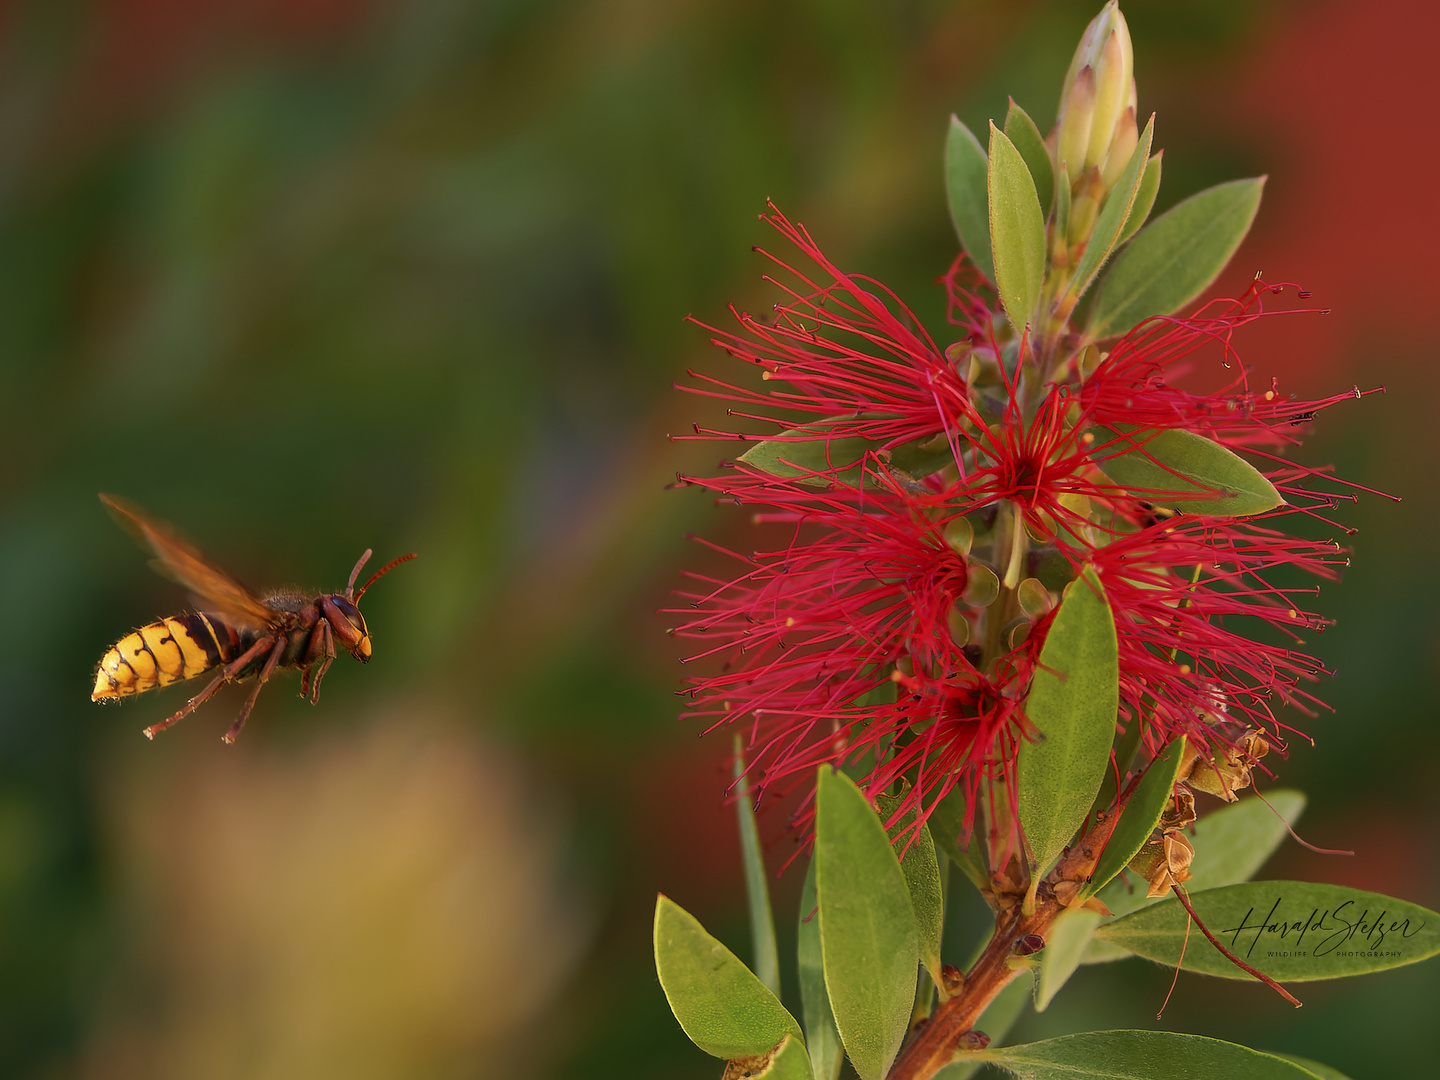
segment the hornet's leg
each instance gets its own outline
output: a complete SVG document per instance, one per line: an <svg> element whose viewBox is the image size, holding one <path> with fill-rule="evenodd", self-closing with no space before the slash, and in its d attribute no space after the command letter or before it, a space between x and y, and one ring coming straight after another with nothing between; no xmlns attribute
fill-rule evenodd
<svg viewBox="0 0 1440 1080"><path fill-rule="evenodd" d="M302 678L300 692L302 698L310 695L311 705L317 704L320 682L335 656L332 630L329 622L322 618L311 631L302 660Z"/></svg>
<svg viewBox="0 0 1440 1080"><path fill-rule="evenodd" d="M305 650L300 660L301 680L299 692L299 697L305 698L310 694L311 680L315 662L323 655L323 641L321 627L327 624L323 617L312 629L307 638Z"/></svg>
<svg viewBox="0 0 1440 1080"><path fill-rule="evenodd" d="M174 714L161 722L146 727L142 733L149 739L153 739L157 732L165 730L186 716L214 695L220 687L248 664L254 660L268 648L272 639L267 637L259 641L234 661L224 667L200 693L196 695L183 707Z"/></svg>
<svg viewBox="0 0 1440 1080"><path fill-rule="evenodd" d="M286 635L278 634L271 638L263 639L267 643L273 641L274 645L269 657L259 673L257 684L246 701L236 720L221 740L232 745L244 725L262 688L272 673L284 651L288 641Z"/></svg>
<svg viewBox="0 0 1440 1080"><path fill-rule="evenodd" d="M333 639L333 633L329 622L322 620L317 628L323 632L324 659L320 661L318 668L315 670L310 701L312 705L317 704L321 681L336 657Z"/></svg>

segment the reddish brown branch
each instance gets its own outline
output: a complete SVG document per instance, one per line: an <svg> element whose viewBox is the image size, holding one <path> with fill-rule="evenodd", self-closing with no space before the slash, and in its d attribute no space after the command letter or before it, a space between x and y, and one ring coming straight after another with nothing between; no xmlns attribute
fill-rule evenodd
<svg viewBox="0 0 1440 1080"><path fill-rule="evenodd" d="M914 1030L885 1080L928 1080L966 1050L980 1049L988 1040L978 1038L973 1028L989 1004L1012 980L1029 969L1023 965L1010 966L1013 959L1034 949L1023 942L1033 934L1048 940L1052 924L1067 907L1057 897L1057 886L1068 886L1069 896L1091 876L1129 795L1098 817L1089 834L1064 854L1038 890L1034 914L1025 915L1018 901L997 916L996 933L970 971L958 993L939 1005L921 1028Z"/></svg>

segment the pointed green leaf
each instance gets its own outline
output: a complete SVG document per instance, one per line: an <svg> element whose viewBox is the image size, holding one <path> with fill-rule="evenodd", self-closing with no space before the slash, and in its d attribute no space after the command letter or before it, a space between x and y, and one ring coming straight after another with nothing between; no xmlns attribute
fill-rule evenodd
<svg viewBox="0 0 1440 1080"><path fill-rule="evenodd" d="M1260 201L1265 177L1222 183L1182 201L1141 230L1114 263L1094 298L1086 331L1091 339L1105 338L1124 333L1149 317L1171 313L1197 298L1219 275L1249 230Z"/></svg>
<svg viewBox="0 0 1440 1080"><path fill-rule="evenodd" d="M1083 897L1092 895L1111 881L1139 852L1150 837L1171 797L1185 747L1185 740L1182 736L1173 742L1146 770L1124 810L1105 848L1090 882L1082 891Z"/></svg>
<svg viewBox="0 0 1440 1080"><path fill-rule="evenodd" d="M1118 662L1115 623L1103 589L1093 569L1088 568L1069 587L1046 636L1034 681L1025 705L1026 716L1038 731L1039 741L1022 741L1018 756L1018 800L1020 821L1038 871L1045 871L1083 822L1108 768L1118 706Z"/></svg>
<svg viewBox="0 0 1440 1080"><path fill-rule="evenodd" d="M778 998L780 994L779 964L772 910L763 855L758 835L754 810L748 797L748 785L743 781L744 763L741 753L741 737L737 734L734 740L736 792L736 807L755 961L753 970L762 983Z"/></svg>
<svg viewBox="0 0 1440 1080"><path fill-rule="evenodd" d="M915 919L920 958L936 985L940 984L941 973L940 949L943 932L944 902L935 844L928 826L922 825L918 835L911 840L907 832L916 815L913 808L887 829L892 843L908 844L901 862L910 896ZM876 802L882 821L887 821L904 796L877 796Z"/></svg>
<svg viewBox="0 0 1440 1080"><path fill-rule="evenodd" d="M1117 780L1122 781L1128 778L1131 764L1138 749L1143 726L1133 718L1122 734L1117 736L1114 746L1115 769L1106 771L1105 777L1088 816L1093 819L1096 814L1107 809L1118 794Z"/></svg>
<svg viewBox="0 0 1440 1080"><path fill-rule="evenodd" d="M1081 963L1093 932L1102 919L1100 913L1084 908L1072 908L1062 913L1053 924L1047 937L1044 950L1040 954L1040 967L1035 999L1036 1012L1043 1011Z"/></svg>
<svg viewBox="0 0 1440 1080"><path fill-rule="evenodd" d="M839 424L852 431L858 417L854 415L817 421L784 431L773 439L756 442L736 460L777 476L811 486L828 487L834 480L855 486L860 483L863 468L872 475L866 478L870 483L882 464L919 480L954 462L953 452L943 440L918 440L885 450L885 442L852 435L829 435ZM866 454L877 456L865 468Z"/></svg>
<svg viewBox="0 0 1440 1080"><path fill-rule="evenodd" d="M1249 463L1216 442L1184 430L1135 428L1117 424L1114 428L1096 426L1091 458L1111 480L1145 501L1190 513L1223 516L1247 516L1271 510L1285 502L1270 481Z"/></svg>
<svg viewBox="0 0 1440 1080"><path fill-rule="evenodd" d="M1282 1058L1309 1070L1322 1080L1351 1080L1348 1076L1330 1066L1302 1057L1288 1053L1272 1052L1274 1056Z"/></svg>
<svg viewBox="0 0 1440 1080"><path fill-rule="evenodd" d="M662 894L657 899L654 926L654 945L657 973L671 1007L683 1030L700 1049L716 1057L731 1059L769 1053L788 1034L801 1037L799 1026L778 1000L730 950L708 933L694 917Z"/></svg>
<svg viewBox="0 0 1440 1080"><path fill-rule="evenodd" d="M1220 1040L1161 1031L1121 1030L1078 1034L1017 1046L986 1050L975 1055L978 1059L992 1062L1026 1080L1226 1080L1315 1080L1314 1073L1281 1058Z"/></svg>
<svg viewBox="0 0 1440 1080"><path fill-rule="evenodd" d="M1145 223L1153 207L1161 181L1163 150L1152 155L1147 163L1130 213L1121 232L1118 244L1125 244Z"/></svg>
<svg viewBox="0 0 1440 1080"><path fill-rule="evenodd" d="M805 1047L798 1038L787 1035L783 1041L769 1054L732 1061L724 1076L743 1076L752 1080L814 1080L810 1063Z"/></svg>
<svg viewBox="0 0 1440 1080"><path fill-rule="evenodd" d="M1049 151L1037 126L1025 110L1010 97L1004 127L1005 133L1024 160L1034 182L1042 214L1046 213L1051 205L1054 189L1054 176Z"/></svg>
<svg viewBox="0 0 1440 1080"><path fill-rule="evenodd" d="M1379 971L1418 962L1440 953L1440 914L1404 901L1338 885L1288 881L1247 882L1190 894L1195 914L1229 950L1254 967L1280 982L1326 979ZM1117 919L1096 931L1096 936L1137 954L1173 967L1179 960L1189 918L1184 907L1173 898ZM1184 969L1227 978L1252 978L1206 941L1195 939L1193 928L1189 945L1184 951Z"/></svg>
<svg viewBox="0 0 1440 1080"><path fill-rule="evenodd" d="M1154 118L1152 114L1129 160L1102 207L1066 292L1070 296L1079 297L1087 290L1104 263L1119 242L1120 235L1134 207L1147 162L1154 131Z"/></svg>
<svg viewBox="0 0 1440 1080"><path fill-rule="evenodd" d="M1265 800L1249 798L1222 807L1202 817L1194 824L1192 841L1196 849L1190 868L1191 878L1187 885L1191 892L1204 891L1250 880L1289 833L1287 827L1298 820L1306 804L1305 794L1291 789L1277 789L1266 795Z"/></svg>
<svg viewBox="0 0 1440 1080"><path fill-rule="evenodd" d="M882 824L859 789L847 776L822 766L817 780L815 836L816 884L825 982L837 1028L848 1056L861 1080L880 1080L892 1064L907 1031L918 980L919 951L916 928L906 880Z"/></svg>
<svg viewBox="0 0 1440 1080"><path fill-rule="evenodd" d="M988 159L986 152L966 125L952 115L945 150L945 182L951 218L962 245L971 259L990 281L995 281L995 269L991 250L987 185Z"/></svg>
<svg viewBox="0 0 1440 1080"><path fill-rule="evenodd" d="M844 1055L825 986L815 885L815 862L811 859L802 888L797 939L797 958L806 1044L808 1048L815 1080L837 1080Z"/></svg>
<svg viewBox="0 0 1440 1080"><path fill-rule="evenodd" d="M1043 285L1046 263L1045 224L1034 182L1022 156L1011 141L992 122L990 126L988 181L990 238L998 292L1006 311L1017 330L1022 330L1031 321Z"/></svg>

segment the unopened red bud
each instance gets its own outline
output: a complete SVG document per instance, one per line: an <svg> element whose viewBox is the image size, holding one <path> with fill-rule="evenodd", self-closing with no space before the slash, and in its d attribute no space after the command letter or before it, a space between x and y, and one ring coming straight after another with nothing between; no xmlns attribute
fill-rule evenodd
<svg viewBox="0 0 1440 1080"><path fill-rule="evenodd" d="M986 1049L991 1041L990 1035L978 1030L972 1030L961 1034L957 1040L959 1048L963 1050L977 1051Z"/></svg>
<svg viewBox="0 0 1440 1080"><path fill-rule="evenodd" d="M1016 942L1013 948L1015 953L1022 956L1031 955L1040 951L1045 947L1045 941L1039 934L1031 933L1023 936Z"/></svg>

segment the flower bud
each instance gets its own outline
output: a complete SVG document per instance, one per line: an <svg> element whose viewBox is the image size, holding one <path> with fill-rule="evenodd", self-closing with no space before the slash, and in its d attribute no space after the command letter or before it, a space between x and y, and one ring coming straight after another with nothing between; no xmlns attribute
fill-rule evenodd
<svg viewBox="0 0 1440 1080"><path fill-rule="evenodd" d="M1056 163L1067 162L1071 176L1077 179L1085 169L1107 163L1117 135L1122 131L1127 108L1133 109L1136 103L1133 73L1133 49L1127 25L1116 0L1110 0L1092 21L1082 36L1063 85L1057 121ZM1124 167L1123 159L1115 172Z"/></svg>
<svg viewBox="0 0 1440 1080"><path fill-rule="evenodd" d="M1057 164L1064 163L1072 175L1078 177L1083 170L1083 161L1088 145L1094 112L1095 84L1093 69L1084 65L1073 81L1068 81L1062 101L1058 123Z"/></svg>
<svg viewBox="0 0 1440 1080"><path fill-rule="evenodd" d="M1112 188L1129 161L1138 142L1139 133L1133 108L1127 108L1116 125L1114 136L1106 157L1101 164L1101 177L1106 191Z"/></svg>

